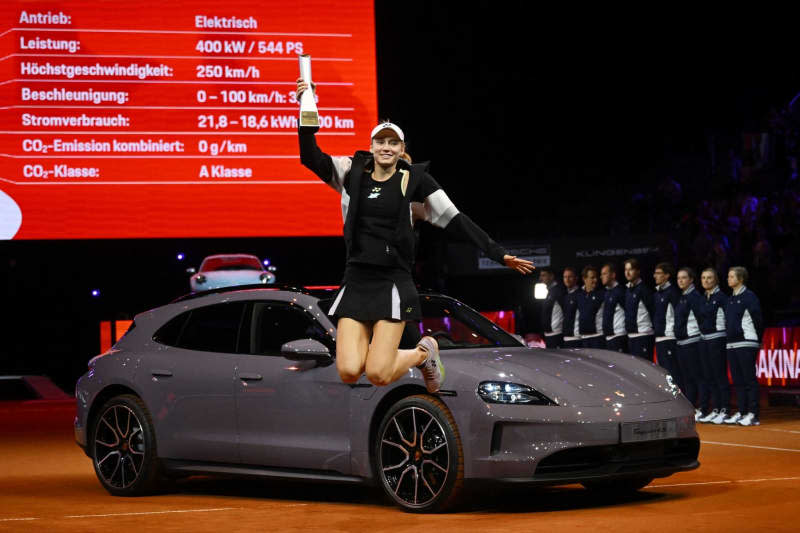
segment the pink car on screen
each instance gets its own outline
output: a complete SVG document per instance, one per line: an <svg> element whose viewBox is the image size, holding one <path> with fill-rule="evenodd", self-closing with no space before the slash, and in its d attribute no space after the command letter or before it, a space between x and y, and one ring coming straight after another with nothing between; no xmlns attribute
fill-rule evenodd
<svg viewBox="0 0 800 533"><path fill-rule="evenodd" d="M261 284L272 284L276 281L274 273L265 268L260 259L254 255L244 254L219 254L206 257L203 261L198 272L193 274L190 279L190 286L192 291L202 291L230 286Z"/></svg>

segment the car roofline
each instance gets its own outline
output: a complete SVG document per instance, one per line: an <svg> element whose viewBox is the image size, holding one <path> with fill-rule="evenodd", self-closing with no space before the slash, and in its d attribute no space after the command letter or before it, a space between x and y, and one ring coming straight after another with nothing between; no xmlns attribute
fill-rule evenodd
<svg viewBox="0 0 800 533"><path fill-rule="evenodd" d="M199 298L215 294L249 290L260 290L293 292L320 298L326 294L330 294L339 289L338 285L320 286L311 285L309 286L299 286L287 284L248 284L222 287L201 291L194 291L181 296L169 302L170 304L193 300ZM454 298L434 291L424 290L419 293L419 297L428 296L442 297L452 300L457 300ZM458 300L461 304L469 306Z"/></svg>
<svg viewBox="0 0 800 533"><path fill-rule="evenodd" d="M275 291L294 292L304 294L312 294L304 288L286 284L249 284L247 285L238 285L222 287L201 291L190 292L173 300L168 303L177 303L192 300L214 294L257 289Z"/></svg>

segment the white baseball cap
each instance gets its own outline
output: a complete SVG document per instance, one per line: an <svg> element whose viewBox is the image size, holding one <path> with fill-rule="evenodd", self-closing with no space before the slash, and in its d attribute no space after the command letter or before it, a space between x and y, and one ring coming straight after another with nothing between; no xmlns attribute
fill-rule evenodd
<svg viewBox="0 0 800 533"><path fill-rule="evenodd" d="M372 130L371 134L371 138L374 138L377 134L385 129L389 129L396 133L400 140L404 142L404 134L402 130L396 125L392 123L388 122L384 122L379 124Z"/></svg>

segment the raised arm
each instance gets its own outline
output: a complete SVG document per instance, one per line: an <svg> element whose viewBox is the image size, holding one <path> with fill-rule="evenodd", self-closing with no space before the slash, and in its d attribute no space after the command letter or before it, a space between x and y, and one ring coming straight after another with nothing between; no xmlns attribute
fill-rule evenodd
<svg viewBox="0 0 800 533"><path fill-rule="evenodd" d="M350 157L333 157L323 152L317 145L314 132L300 129L299 134L300 158L303 165L313 172L322 180L336 190L341 193L344 182L344 177L351 167L352 161ZM297 81L297 99L307 87L300 77Z"/></svg>

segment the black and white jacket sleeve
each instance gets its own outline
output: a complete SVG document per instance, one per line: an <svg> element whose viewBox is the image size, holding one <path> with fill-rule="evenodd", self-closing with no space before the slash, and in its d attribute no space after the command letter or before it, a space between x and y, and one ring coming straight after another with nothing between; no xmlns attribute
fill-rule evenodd
<svg viewBox="0 0 800 533"><path fill-rule="evenodd" d="M450 237L473 244L489 257L503 266L506 253L504 248L491 239L487 233L476 224L465 214L460 212L441 187L429 174L424 173L418 192L412 200L412 211L416 217L444 230Z"/></svg>
<svg viewBox="0 0 800 533"><path fill-rule="evenodd" d="M345 156L331 156L325 153L318 147L314 133L305 133L301 131L299 135L300 153L301 163L317 175L322 180L338 192L342 193L345 177L352 164L352 158Z"/></svg>
<svg viewBox="0 0 800 533"><path fill-rule="evenodd" d="M300 153L301 163L313 172L324 182L341 195L341 210L343 223L345 221L350 201L346 188L346 177L352 166L352 157L344 156L331 156L325 153L318 147L314 134L300 131L299 135Z"/></svg>

